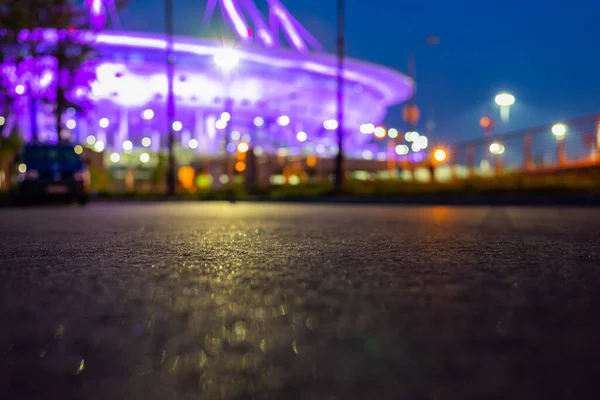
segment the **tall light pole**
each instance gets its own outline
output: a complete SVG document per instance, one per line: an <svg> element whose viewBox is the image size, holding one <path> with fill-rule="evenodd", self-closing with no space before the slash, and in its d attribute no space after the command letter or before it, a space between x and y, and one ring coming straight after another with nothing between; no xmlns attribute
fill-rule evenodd
<svg viewBox="0 0 600 400"><path fill-rule="evenodd" d="M565 138L567 131L567 126L561 123L558 123L552 126L551 130L557 141L557 156L558 166L563 167L566 163Z"/></svg>
<svg viewBox="0 0 600 400"><path fill-rule="evenodd" d="M438 36L432 36L426 38L424 42L419 42L410 47L408 62L408 74L414 85L412 93L408 103L403 110L403 117L409 126L409 131L416 131L416 126L420 117L420 111L416 104L416 92L417 88L416 83L416 51L417 45L422 46L422 45L431 46L437 45L441 42Z"/></svg>
<svg viewBox="0 0 600 400"><path fill-rule="evenodd" d="M500 111L501 119L505 124L508 123L510 116L510 108L515 102L515 97L511 94L504 92L495 96L495 103L500 107Z"/></svg>
<svg viewBox="0 0 600 400"><path fill-rule="evenodd" d="M338 124L337 129L337 138L338 150L335 163L335 188L338 193L342 191L344 183L343 158L343 137L344 115L344 79L343 75L344 69L345 45L344 24L345 4L345 0L337 0L337 59L338 63L337 68L337 120Z"/></svg>
<svg viewBox="0 0 600 400"><path fill-rule="evenodd" d="M171 196L175 195L175 162L174 147L175 135L173 125L175 114L174 81L174 61L175 63L173 36L173 0L165 0L165 19L167 35L166 58L167 80L168 84L167 97L167 107L166 111L168 130L168 150L167 185L167 194Z"/></svg>
<svg viewBox="0 0 600 400"><path fill-rule="evenodd" d="M231 129L233 101L231 97L231 76L232 72L239 62L239 57L236 51L230 48L224 48L214 56L214 62L220 70L222 75L225 94L224 111L221 115L221 119L224 113L229 118L225 121L224 132L224 163L225 173L229 178L230 172L230 160L227 147L229 143Z"/></svg>

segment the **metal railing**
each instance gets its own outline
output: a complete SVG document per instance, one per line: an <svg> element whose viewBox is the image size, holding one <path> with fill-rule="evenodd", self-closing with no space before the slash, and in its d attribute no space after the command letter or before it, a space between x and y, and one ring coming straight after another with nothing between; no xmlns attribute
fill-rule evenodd
<svg viewBox="0 0 600 400"><path fill-rule="evenodd" d="M564 121L559 124L554 123L517 131L502 133L479 139L455 143L447 147L448 157L446 165L451 166L454 178L465 179L477 177L496 176L517 172L537 173L587 167L600 164L600 113L580 118Z"/></svg>

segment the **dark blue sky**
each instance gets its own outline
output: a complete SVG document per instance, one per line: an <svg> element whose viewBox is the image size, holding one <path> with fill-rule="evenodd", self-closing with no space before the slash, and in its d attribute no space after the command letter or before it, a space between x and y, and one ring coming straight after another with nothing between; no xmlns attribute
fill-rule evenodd
<svg viewBox="0 0 600 400"><path fill-rule="evenodd" d="M507 0L497 1L475 0L346 0L347 50L349 56L385 65L406 72L407 55L412 44L434 34L441 38L440 46L419 48L417 52L417 79L419 87L417 101L422 111L422 126L428 119L436 122L435 136L450 141L479 136L478 119L484 114L499 117L492 98L499 90L508 90L516 96L517 102L512 110L509 128L514 129L600 112L600 0ZM335 0L283 0L291 13L331 51L335 51ZM164 30L163 0L130 0L129 7L120 14L124 28L130 30L160 32ZM198 35L205 0L175 0L176 34ZM399 107L393 107L388 114L387 125L403 127Z"/></svg>

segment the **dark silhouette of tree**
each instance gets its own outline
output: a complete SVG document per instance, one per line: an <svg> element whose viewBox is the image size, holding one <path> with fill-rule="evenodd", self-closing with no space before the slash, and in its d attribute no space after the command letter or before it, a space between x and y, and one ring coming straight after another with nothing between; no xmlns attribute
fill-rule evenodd
<svg viewBox="0 0 600 400"><path fill-rule="evenodd" d="M32 131L36 131L36 105L38 100L51 104L56 118L55 130L59 138L63 125L63 116L69 107L81 112L87 105L85 101L94 77L89 74L92 69L91 61L96 57L93 45L94 36L88 10L82 3L71 0L3 0L0 7L0 65L12 64L18 66L27 61L31 64L26 68L21 68L27 72L27 92L31 99L30 108L32 112ZM51 90L43 95L35 91L36 82L40 79L38 65L42 57L51 57L54 65L54 81ZM0 81L0 99L3 116L9 113L14 99L11 95L12 85L6 77ZM127 0L115 0L116 7L121 8L126 5ZM86 76L85 65L89 67Z"/></svg>

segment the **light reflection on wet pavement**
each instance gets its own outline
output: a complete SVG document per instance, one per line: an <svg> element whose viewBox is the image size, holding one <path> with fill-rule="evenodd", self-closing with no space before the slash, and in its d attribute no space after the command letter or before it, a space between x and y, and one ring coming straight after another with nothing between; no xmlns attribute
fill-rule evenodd
<svg viewBox="0 0 600 400"><path fill-rule="evenodd" d="M94 204L87 208L0 209L0 314L0 399L368 399L595 398L600 354L598 309L600 296L599 246L600 218L595 210L578 209L321 206L259 204L185 203L148 205Z"/></svg>

